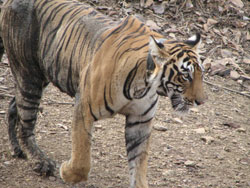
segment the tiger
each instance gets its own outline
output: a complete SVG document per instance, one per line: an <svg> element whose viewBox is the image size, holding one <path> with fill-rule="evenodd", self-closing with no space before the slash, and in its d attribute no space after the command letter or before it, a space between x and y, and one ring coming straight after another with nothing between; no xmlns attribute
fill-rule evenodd
<svg viewBox="0 0 250 188"><path fill-rule="evenodd" d="M170 99L173 108L180 113L185 113L191 106L203 104L207 100L203 87L203 69L200 58L199 49L201 42L201 36L198 32L186 40L178 40L168 39L161 34L153 31L147 26L132 15L117 21L99 12L89 5L71 0L6 0L1 10L1 34L13 76L15 80L15 96L10 100L7 119L9 138L14 157L23 158L29 157L35 161L33 166L34 170L46 176L53 175L56 164L37 146L35 138L35 126L40 103L43 91L50 82L61 91L75 98L74 110L71 130L72 148L70 160L63 162L60 168L60 176L65 182L76 183L87 180L91 169L91 141L93 130L93 123L101 119L114 117L117 113L125 116L125 139L129 170L129 188L148 188L147 173L147 166L152 129L152 122L155 115L160 96Z"/></svg>

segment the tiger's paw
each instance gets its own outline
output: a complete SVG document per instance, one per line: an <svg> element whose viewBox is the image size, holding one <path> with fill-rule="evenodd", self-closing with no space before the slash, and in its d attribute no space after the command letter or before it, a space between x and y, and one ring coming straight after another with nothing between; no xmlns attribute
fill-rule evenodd
<svg viewBox="0 0 250 188"><path fill-rule="evenodd" d="M49 159L43 159L45 160L36 161L34 164L33 170L37 173L43 176L53 176L55 170L55 166L56 166L55 162Z"/></svg>
<svg viewBox="0 0 250 188"><path fill-rule="evenodd" d="M60 175L62 179L66 182L71 183L77 183L83 181L87 181L88 177L88 172L90 171L84 168L73 168L70 162L65 162L61 165L60 170Z"/></svg>

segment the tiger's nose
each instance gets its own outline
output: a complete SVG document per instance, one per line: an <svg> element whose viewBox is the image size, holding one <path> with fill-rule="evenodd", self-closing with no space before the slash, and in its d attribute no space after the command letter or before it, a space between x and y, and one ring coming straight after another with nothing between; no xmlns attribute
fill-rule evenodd
<svg viewBox="0 0 250 188"><path fill-rule="evenodd" d="M204 104L204 101L195 100L195 104L198 105Z"/></svg>

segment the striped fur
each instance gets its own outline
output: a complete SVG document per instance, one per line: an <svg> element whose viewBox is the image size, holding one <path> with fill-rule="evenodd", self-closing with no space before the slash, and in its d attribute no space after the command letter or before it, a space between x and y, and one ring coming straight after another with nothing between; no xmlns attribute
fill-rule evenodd
<svg viewBox="0 0 250 188"><path fill-rule="evenodd" d="M9 60L11 69L16 82L16 94L10 103L8 120L9 124L9 136L14 155L18 157L26 157L18 141L16 130L19 129L22 146L27 149L29 154L38 161L35 170L46 175L53 173L55 165L36 145L34 131L38 109L43 89L51 82L62 91L76 99L75 108L72 123L72 152L71 159L61 165L60 174L64 181L76 183L87 179L90 170L91 150L91 138L93 122L104 118L111 117L118 113L126 116L125 138L128 158L131 188L148 188L146 177L148 154L152 127L151 123L154 117L160 95L167 96L171 99L173 108L179 111L186 111L190 105L203 103L205 98L202 87L202 67L199 62L198 47L200 40L200 34L184 42L180 41L167 40L161 35L152 31L133 16L129 16L121 21L116 22L93 9L89 6L75 1L67 0L7 0L3 6L1 14L2 20L1 24L3 41Z"/></svg>

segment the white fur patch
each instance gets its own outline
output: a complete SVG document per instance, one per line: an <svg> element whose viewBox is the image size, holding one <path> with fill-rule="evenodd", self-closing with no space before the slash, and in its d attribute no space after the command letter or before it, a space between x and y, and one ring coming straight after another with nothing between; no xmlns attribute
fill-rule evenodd
<svg viewBox="0 0 250 188"><path fill-rule="evenodd" d="M197 40L197 36L195 35L191 36L188 40L189 41L196 41Z"/></svg>

